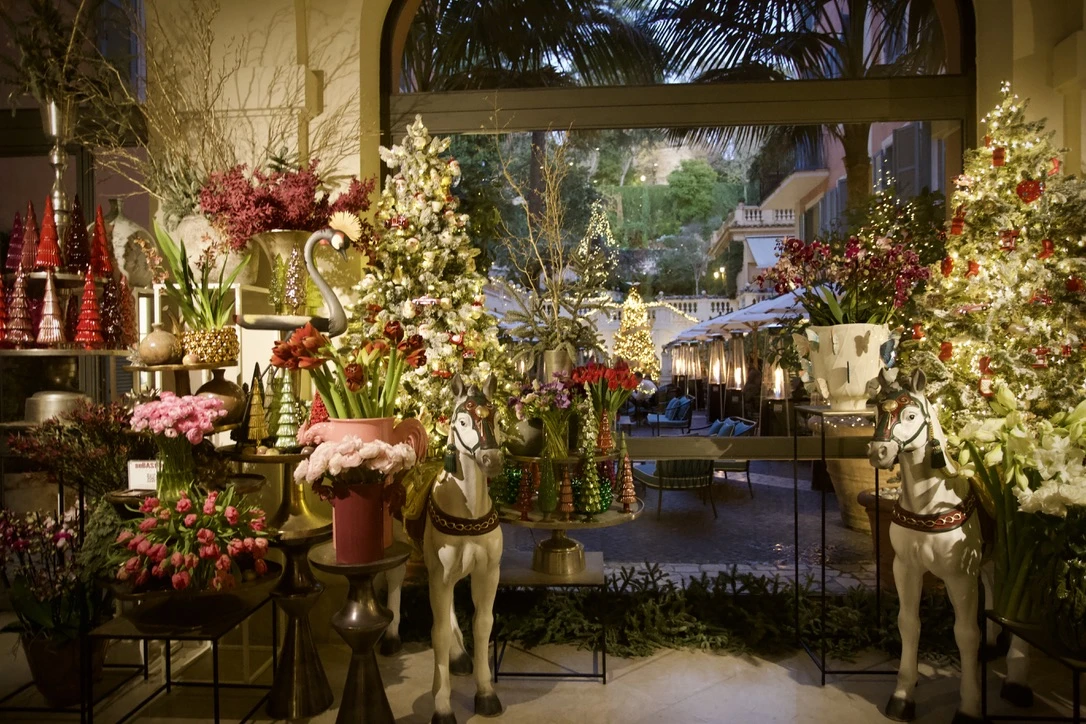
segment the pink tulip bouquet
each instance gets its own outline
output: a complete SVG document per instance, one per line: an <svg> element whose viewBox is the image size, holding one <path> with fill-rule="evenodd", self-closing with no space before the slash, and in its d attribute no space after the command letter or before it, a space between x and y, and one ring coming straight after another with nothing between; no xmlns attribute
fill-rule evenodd
<svg viewBox="0 0 1086 724"><path fill-rule="evenodd" d="M191 590L228 590L238 584L267 574L268 568L265 558L269 545L264 511L240 498L232 488L205 494L195 487L190 487L170 502L154 496L146 497L138 509L144 516L127 522L116 540L112 561L116 568L115 579L130 586L134 592L158 589Z"/></svg>
<svg viewBox="0 0 1086 724"><path fill-rule="evenodd" d="M358 484L382 484L391 476L414 467L416 463L416 454L413 446L408 443L391 444L380 440L365 442L356 436L347 436L340 441L320 443L308 458L296 466L294 477L297 482L307 481L323 499L348 497L348 487Z"/></svg>
<svg viewBox="0 0 1086 724"><path fill-rule="evenodd" d="M160 498L174 500L195 482L195 463L192 452L192 447L201 443L206 435L214 431L214 422L226 414L221 401L214 398L189 395L179 397L171 392L161 392L160 399L135 406L130 425L135 432L151 433L158 447L159 468L157 482L157 491Z"/></svg>

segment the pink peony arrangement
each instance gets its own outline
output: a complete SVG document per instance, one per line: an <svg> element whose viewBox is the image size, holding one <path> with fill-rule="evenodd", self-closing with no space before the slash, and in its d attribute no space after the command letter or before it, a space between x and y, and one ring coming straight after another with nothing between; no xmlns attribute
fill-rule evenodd
<svg viewBox="0 0 1086 724"><path fill-rule="evenodd" d="M214 422L227 414L221 401L215 398L190 395L179 397L171 392L161 392L159 400L136 405L132 415L131 426L134 431L140 432L147 431L169 438L185 437L191 444L196 445L203 441L204 435L213 432Z"/></svg>
<svg viewBox="0 0 1086 724"><path fill-rule="evenodd" d="M176 501L168 502L153 496L146 498L137 510L144 516L125 523L125 528L117 537L111 559L116 568L116 580L128 583L136 591L163 588L203 590L227 590L244 581L265 575L269 570L265 558L269 547L264 510L245 502L231 487L224 492L212 491L206 494L191 486Z"/></svg>
<svg viewBox="0 0 1086 724"><path fill-rule="evenodd" d="M348 436L337 442L324 442L317 446L308 459L297 465L294 476L297 482L308 481L322 498L346 498L348 485L364 483L382 483L391 475L410 469L416 464L415 449L408 443L392 444L382 441L363 442L358 436Z"/></svg>

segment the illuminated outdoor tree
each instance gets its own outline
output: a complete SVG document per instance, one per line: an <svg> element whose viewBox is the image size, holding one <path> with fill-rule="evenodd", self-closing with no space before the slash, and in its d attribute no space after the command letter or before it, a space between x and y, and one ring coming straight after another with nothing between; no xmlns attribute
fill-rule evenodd
<svg viewBox="0 0 1086 724"><path fill-rule="evenodd" d="M651 379L658 380L660 373L660 364L651 335L651 323L646 306L636 287L631 289L622 307L620 327L615 334L612 352L615 357L625 360L633 371L640 372Z"/></svg>

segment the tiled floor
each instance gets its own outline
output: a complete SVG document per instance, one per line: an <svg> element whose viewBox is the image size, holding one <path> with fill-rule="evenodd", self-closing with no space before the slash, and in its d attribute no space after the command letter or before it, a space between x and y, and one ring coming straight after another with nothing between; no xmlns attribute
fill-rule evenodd
<svg viewBox="0 0 1086 724"><path fill-rule="evenodd" d="M673 724L711 722L718 724L761 724L795 722L810 724L869 724L885 720L880 710L893 689L892 677L839 677L824 687L818 685L817 669L803 653L776 660L690 651L664 651L643 660L608 659L608 683L543 680L499 680L496 689L507 710L499 720L516 724L578 724L587 723ZM410 645L397 657L379 659L396 722L424 724L431 716L432 653L422 645ZM956 706L958 680L955 671L937 671L925 665L917 692L918 724L942 724L950 721ZM210 721L211 713L210 694L187 689L153 702L135 717L133 722L175 724ZM562 665L591 670L592 654L562 646L544 646L530 653L511 651L502 667L506 670L563 671ZM1031 714L1065 713L1070 680L1049 662L1039 661L1031 678L1040 695L1058 706L1057 710L1040 701ZM471 715L475 681L469 677L453 678L453 705L458 721L480 723L488 720ZM337 700L349 658L345 645L322 646L322 657ZM122 698L98 710L94 721L113 723L135 702L143 697L139 686ZM223 721L236 721L254 702L252 693L223 695ZM5 654L0 665L0 681L7 683L25 676L24 663ZM0 715L4 722L60 721L62 716ZM884 658L871 654L853 665L868 667L886 666ZM316 723L334 722L335 708L311 720ZM10 635L0 636L0 647L10 651ZM1000 681L994 672L991 676L993 694ZM236 673L238 666L226 665L223 670ZM256 721L268 721L261 711ZM190 672L199 675L200 663Z"/></svg>

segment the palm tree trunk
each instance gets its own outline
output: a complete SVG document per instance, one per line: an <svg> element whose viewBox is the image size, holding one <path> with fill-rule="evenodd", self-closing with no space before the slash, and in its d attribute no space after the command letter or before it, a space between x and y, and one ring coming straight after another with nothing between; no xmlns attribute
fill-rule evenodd
<svg viewBox="0 0 1086 724"><path fill-rule="evenodd" d="M531 150L528 181L528 209L532 218L537 219L542 215L543 209L544 181L542 171L546 159L547 137L547 131L533 131L531 137Z"/></svg>
<svg viewBox="0 0 1086 724"><path fill-rule="evenodd" d="M872 185L870 156L868 147L871 123L857 123L855 124L843 124L841 140L844 151L844 163L846 172L848 204L848 209L856 209L865 205L871 194Z"/></svg>

